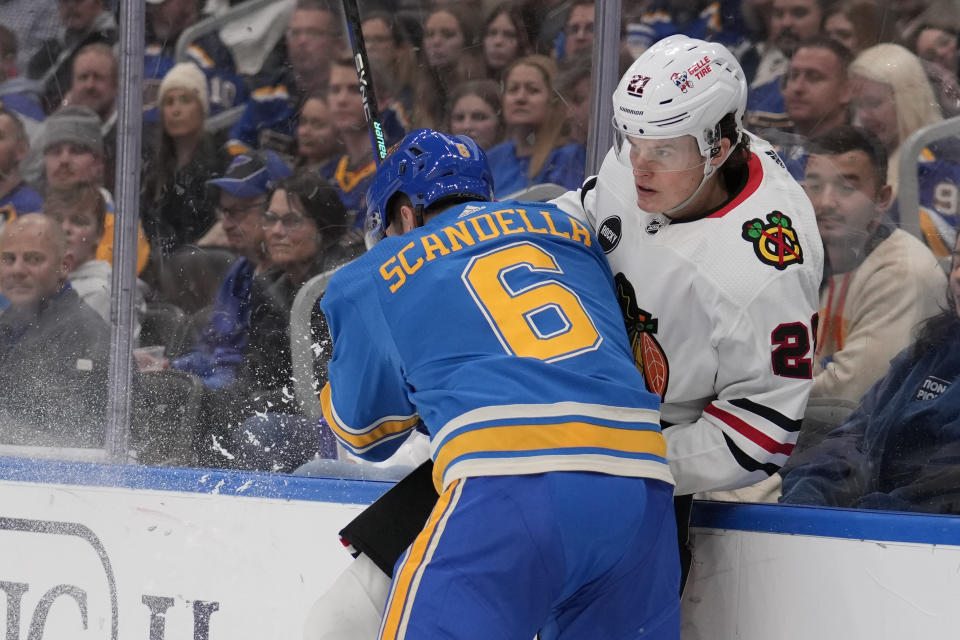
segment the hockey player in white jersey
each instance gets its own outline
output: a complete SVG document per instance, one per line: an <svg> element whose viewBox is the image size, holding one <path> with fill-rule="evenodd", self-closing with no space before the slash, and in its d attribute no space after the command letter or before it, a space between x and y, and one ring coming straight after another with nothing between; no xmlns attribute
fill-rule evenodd
<svg viewBox="0 0 960 640"><path fill-rule="evenodd" d="M622 78L613 97L617 139L596 176L587 180L582 188L554 201L562 208L585 219L596 232L616 278L637 364L642 369L648 389L661 395L664 432L668 443L668 459L677 482L676 495L748 486L769 477L785 462L795 443L811 383L811 366L823 253L812 206L769 145L741 128L748 88L741 67L732 54L721 45L677 35L658 42L637 59Z"/></svg>

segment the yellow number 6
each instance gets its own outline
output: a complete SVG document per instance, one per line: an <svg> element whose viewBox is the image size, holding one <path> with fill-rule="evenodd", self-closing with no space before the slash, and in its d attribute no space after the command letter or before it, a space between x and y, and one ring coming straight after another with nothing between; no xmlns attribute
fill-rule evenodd
<svg viewBox="0 0 960 640"><path fill-rule="evenodd" d="M514 290L505 279L512 270L523 269L536 274L563 274L554 257L543 249L529 242L519 242L473 258L463 272L462 279L506 351L513 355L551 361L564 359L597 349L603 340L576 293L557 281L550 279ZM553 324L559 319L559 327L545 334L536 317L541 314L545 317L552 316Z"/></svg>

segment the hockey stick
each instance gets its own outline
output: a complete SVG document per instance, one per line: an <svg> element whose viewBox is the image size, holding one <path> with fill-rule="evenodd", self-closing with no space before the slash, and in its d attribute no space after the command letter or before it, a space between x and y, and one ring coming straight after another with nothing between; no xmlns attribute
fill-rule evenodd
<svg viewBox="0 0 960 640"><path fill-rule="evenodd" d="M387 153L387 148L372 79L371 71L363 37L357 0L342 0L348 33L357 71L365 118L368 125L374 152L375 163L378 168Z"/></svg>

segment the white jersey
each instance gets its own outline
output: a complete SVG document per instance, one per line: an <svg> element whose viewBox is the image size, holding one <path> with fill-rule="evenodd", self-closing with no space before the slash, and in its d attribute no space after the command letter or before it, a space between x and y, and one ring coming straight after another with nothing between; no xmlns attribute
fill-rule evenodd
<svg viewBox="0 0 960 640"><path fill-rule="evenodd" d="M812 381L812 363L818 295L823 265L823 250L811 204L799 184L791 178L768 143L750 135L751 155L746 186L722 208L696 220L671 222L665 215L645 212L637 206L632 171L608 152L597 177L588 179L580 190L563 195L553 203L588 223L595 232L616 277L618 292L638 367L643 371L648 389L660 395L669 464L677 483L677 495L743 487L763 480L782 466L795 444Z"/></svg>

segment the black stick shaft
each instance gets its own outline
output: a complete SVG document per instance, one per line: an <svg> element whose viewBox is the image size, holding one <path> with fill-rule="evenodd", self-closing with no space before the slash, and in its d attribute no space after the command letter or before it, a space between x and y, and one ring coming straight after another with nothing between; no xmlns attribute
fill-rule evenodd
<svg viewBox="0 0 960 640"><path fill-rule="evenodd" d="M364 113L370 134L373 147L375 163L379 167L382 160L386 157L387 149L386 142L375 93L369 59L367 55L363 37L357 0L342 0L349 39L354 57L362 100Z"/></svg>

